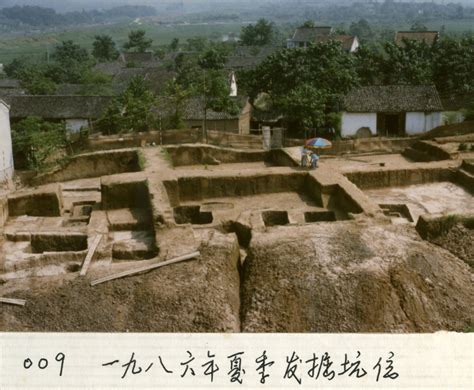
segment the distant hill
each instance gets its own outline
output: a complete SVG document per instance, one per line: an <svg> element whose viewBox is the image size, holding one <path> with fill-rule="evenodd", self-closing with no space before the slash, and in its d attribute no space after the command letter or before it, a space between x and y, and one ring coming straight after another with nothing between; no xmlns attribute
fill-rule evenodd
<svg viewBox="0 0 474 390"><path fill-rule="evenodd" d="M132 5L124 5L102 10L89 10L73 11L62 13L58 13L55 9L31 5L15 5L11 7L5 7L0 9L0 23L12 25L38 27L36 28L69 25L76 25L98 23L124 19L128 19L146 16L151 16L156 15L156 9L150 6Z"/></svg>

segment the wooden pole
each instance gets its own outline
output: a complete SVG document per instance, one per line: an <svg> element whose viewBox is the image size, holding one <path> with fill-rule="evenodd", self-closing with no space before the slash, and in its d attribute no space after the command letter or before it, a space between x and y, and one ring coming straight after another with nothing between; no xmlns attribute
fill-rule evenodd
<svg viewBox="0 0 474 390"><path fill-rule="evenodd" d="M0 303L2 303L14 305L23 306L26 304L26 300L21 299L17 299L7 298L0 297Z"/></svg>
<svg viewBox="0 0 474 390"><path fill-rule="evenodd" d="M102 238L102 235L97 235L94 240L91 247L90 247L82 266L82 268L80 272L80 276L85 276L87 272L93 257L98 246Z"/></svg>
<svg viewBox="0 0 474 390"><path fill-rule="evenodd" d="M195 258L199 256L201 252L197 251L192 253L178 257L162 262L138 268L133 269L116 274L111 275L95 280L91 282L91 286L93 286L109 281L144 272L159 268L168 265L188 260Z"/></svg>

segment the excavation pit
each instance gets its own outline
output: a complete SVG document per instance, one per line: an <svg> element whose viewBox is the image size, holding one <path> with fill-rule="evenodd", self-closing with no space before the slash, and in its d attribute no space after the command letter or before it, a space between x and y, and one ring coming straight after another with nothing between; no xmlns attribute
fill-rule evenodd
<svg viewBox="0 0 474 390"><path fill-rule="evenodd" d="M409 221L410 222L414 222L409 209L406 204L380 204L379 206L382 210L384 214L385 215L392 218L403 218Z"/></svg>
<svg viewBox="0 0 474 390"><path fill-rule="evenodd" d="M177 224L187 224L202 225L209 224L213 222L213 216L212 212L205 211L201 211L201 207L199 206L180 206L174 208L174 219Z"/></svg>
<svg viewBox="0 0 474 390"><path fill-rule="evenodd" d="M312 176L306 172L291 171L287 172L264 174L256 173L220 176L215 175L180 177L176 180L164 182L170 202L175 212L175 222L179 224L188 223L192 220L196 225L203 217L198 213L211 212L213 217L213 222L223 222L231 220L239 220L241 214L261 215L261 213L270 209L277 210L284 210L295 216L295 223L304 223L303 214L309 207L311 211L328 212L318 217L313 218L324 220L347 220L349 212L356 214L362 211L357 203L348 196L344 189L338 186L324 187ZM178 208L185 206L190 207L186 212ZM260 222L254 220L253 224L262 224L260 217Z"/></svg>
<svg viewBox="0 0 474 390"><path fill-rule="evenodd" d="M308 211L310 212L305 212L304 215L305 222L309 223L322 222L331 222L336 221L336 216L334 211Z"/></svg>
<svg viewBox="0 0 474 390"><path fill-rule="evenodd" d="M411 221L416 222L421 214L451 214L455 213L460 214L466 213L474 210L474 198L466 189L451 182L437 182L435 183L419 184L400 187L395 187L374 189L364 191L367 195L379 204L384 205L404 205L410 209ZM400 209L402 215L407 212Z"/></svg>
<svg viewBox="0 0 474 390"><path fill-rule="evenodd" d="M83 154L72 157L67 164L53 171L37 176L32 183L36 185L41 184L70 181L74 180L99 177L109 175L131 172L137 172L141 170L139 154L137 150L129 149L127 150L116 150Z"/></svg>
<svg viewBox="0 0 474 390"><path fill-rule="evenodd" d="M286 211L275 211L271 210L273 211L266 211L262 212L262 218L264 223L266 227L279 226L288 225L290 222L288 216L288 212Z"/></svg>
<svg viewBox="0 0 474 390"><path fill-rule="evenodd" d="M86 250L88 249L87 235L80 233L38 233L31 235L31 245L32 253L57 252L76 252Z"/></svg>
<svg viewBox="0 0 474 390"><path fill-rule="evenodd" d="M260 150L242 150L205 145L181 145L179 146L169 146L165 150L168 155L170 160L175 168L186 170L192 169L197 170L201 169L222 171L248 169L264 169L270 166L295 166L295 163L287 154L280 150L272 150L268 151Z"/></svg>

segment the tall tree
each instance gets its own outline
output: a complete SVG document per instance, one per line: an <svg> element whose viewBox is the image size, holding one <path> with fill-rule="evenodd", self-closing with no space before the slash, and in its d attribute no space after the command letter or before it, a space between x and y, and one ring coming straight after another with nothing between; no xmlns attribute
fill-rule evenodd
<svg viewBox="0 0 474 390"><path fill-rule="evenodd" d="M274 109L284 114L289 128L296 131L302 131L306 128L322 126L328 119L328 114L332 111L339 111L339 105L340 97L358 83L358 79L354 64L355 58L341 49L340 43L332 41L311 46L305 49L301 48L282 50L268 57L254 69L243 73L239 78L249 96L254 99L262 92L267 93L271 99Z"/></svg>
<svg viewBox="0 0 474 390"><path fill-rule="evenodd" d="M172 129L179 129L185 127L184 120L184 112L186 101L192 94L191 90L185 88L181 85L174 79L167 83L165 90L165 95L168 100L171 112L169 117L165 118L165 123L162 123L162 127Z"/></svg>
<svg viewBox="0 0 474 390"><path fill-rule="evenodd" d="M235 113L238 109L234 100L230 98L230 87L227 78L219 70L211 69L203 69L199 72L193 87L197 98L202 100L202 106L204 118L204 124L203 128L205 141L208 142L207 129L207 120L209 110L220 112Z"/></svg>
<svg viewBox="0 0 474 390"><path fill-rule="evenodd" d="M169 46L169 50L170 52L174 52L178 50L179 44L179 39L177 38L173 38L173 39Z"/></svg>
<svg viewBox="0 0 474 390"><path fill-rule="evenodd" d="M356 36L362 41L366 41L370 40L374 38L374 34L371 27L369 23L366 19L361 19L359 21L355 22L354 22L350 25L349 30L350 34Z"/></svg>
<svg viewBox="0 0 474 390"><path fill-rule="evenodd" d="M252 24L242 27L241 32L241 41L243 45L254 46L262 46L270 44L272 41L275 31L273 23L266 20L267 19L259 19L255 25Z"/></svg>
<svg viewBox="0 0 474 390"><path fill-rule="evenodd" d="M79 83L85 71L91 67L91 59L86 49L83 48L71 40L63 41L60 45L56 46L55 50L52 56L55 62L47 72L48 76L57 82L74 83Z"/></svg>
<svg viewBox="0 0 474 390"><path fill-rule="evenodd" d="M143 30L134 30L129 33L128 37L129 41L124 44L124 48L127 50L133 50L139 52L144 52L152 46L153 40L146 38L146 32Z"/></svg>
<svg viewBox="0 0 474 390"><path fill-rule="evenodd" d="M226 56L224 52L211 48L202 54L199 59L198 62L201 68L206 69L212 69L216 70L223 69L226 62Z"/></svg>
<svg viewBox="0 0 474 390"><path fill-rule="evenodd" d="M93 44L93 48L92 55L100 62L104 62L111 61L115 60L118 56L118 51L115 43L112 38L108 35L96 35Z"/></svg>
<svg viewBox="0 0 474 390"><path fill-rule="evenodd" d="M36 117L28 117L12 126L12 138L15 161L15 165L20 168L36 170L40 170L56 163L61 157L61 151L63 151L67 143L66 136L66 131L64 123L52 123Z"/></svg>
<svg viewBox="0 0 474 390"><path fill-rule="evenodd" d="M433 77L432 47L424 42L420 42L413 40L404 40L404 46L399 46L394 43L386 43L384 48L385 54L381 66L381 72L383 76L383 84L408 84L415 85L432 83Z"/></svg>
<svg viewBox="0 0 474 390"><path fill-rule="evenodd" d="M136 76L131 81L126 90L112 102L98 122L97 127L108 134L113 133L132 132L147 131L156 126L156 118L152 109L156 103L156 99L152 92L148 90L144 79L140 76Z"/></svg>
<svg viewBox="0 0 474 390"><path fill-rule="evenodd" d="M446 38L442 39L434 48L433 69L433 79L438 89L442 93L467 93L474 92L474 35L457 40Z"/></svg>

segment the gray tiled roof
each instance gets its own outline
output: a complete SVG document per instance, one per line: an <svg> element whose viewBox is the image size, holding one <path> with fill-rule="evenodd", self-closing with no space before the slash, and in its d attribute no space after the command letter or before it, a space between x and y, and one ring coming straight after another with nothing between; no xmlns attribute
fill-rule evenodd
<svg viewBox="0 0 474 390"><path fill-rule="evenodd" d="M301 27L296 29L292 38L293 41L298 42L312 42L317 36L322 35L328 35L332 33L333 29L329 26L319 26L317 27Z"/></svg>
<svg viewBox="0 0 474 390"><path fill-rule="evenodd" d="M424 42L429 45L433 45L437 40L440 34L436 31L398 31L395 35L395 43L400 46L404 45L403 40L414 40L420 42Z"/></svg>
<svg viewBox="0 0 474 390"><path fill-rule="evenodd" d="M405 112L436 111L442 111L442 104L436 88L431 86L388 85L390 86L372 86L360 87L353 90L344 97L344 107L346 111L351 112Z"/></svg>
<svg viewBox="0 0 474 390"><path fill-rule="evenodd" d="M198 97L194 97L186 100L183 105L183 117L187 120L204 120L204 100ZM241 111L235 114L223 112L216 112L212 110L207 110L207 120L222 120L237 119L239 118L248 99L247 97L235 97L234 99ZM161 98L159 100L155 111L160 115L165 116L171 115L173 111L173 106L169 99Z"/></svg>
<svg viewBox="0 0 474 390"><path fill-rule="evenodd" d="M34 116L51 119L95 119L100 117L112 100L112 97L92 96L49 96L43 95L41 96L15 96L5 97L4 100L11 106L10 114L11 118L24 118L30 116Z"/></svg>

